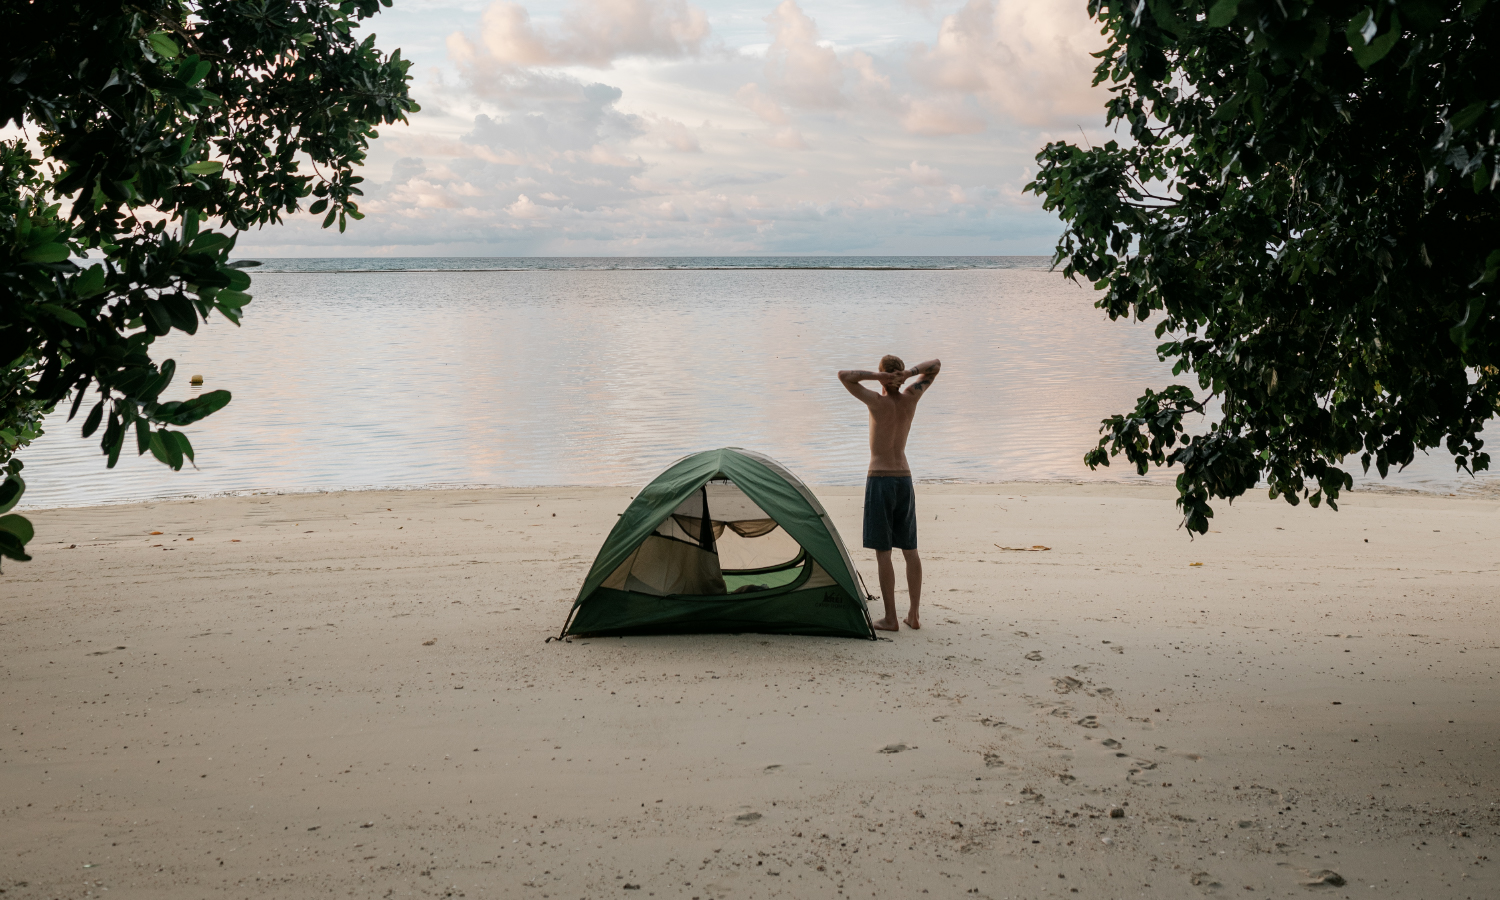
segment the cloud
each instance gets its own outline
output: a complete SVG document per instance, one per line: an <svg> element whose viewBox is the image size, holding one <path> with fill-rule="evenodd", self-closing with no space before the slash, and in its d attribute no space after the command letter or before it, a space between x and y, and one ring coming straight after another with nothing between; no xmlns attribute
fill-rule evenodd
<svg viewBox="0 0 1500 900"><path fill-rule="evenodd" d="M912 180L925 185L941 185L945 183L945 179L940 171L932 167L923 165L914 159L910 164L907 173Z"/></svg>
<svg viewBox="0 0 1500 900"><path fill-rule="evenodd" d="M907 132L918 135L943 136L979 133L987 128L984 118L966 109L961 99L953 98L925 99L908 99L904 101L905 110L901 116L901 124Z"/></svg>
<svg viewBox="0 0 1500 900"><path fill-rule="evenodd" d="M987 108L1026 125L1040 127L1085 117L1097 118L1105 95L1090 86L1095 60L1089 55L1105 46L1097 24L1089 18L1084 3L1026 2L1022 0L970 0L957 12L944 18L933 45L915 45L907 64L914 80L922 87L939 94L972 95ZM915 118L919 133L945 133L944 118L952 116L933 107Z"/></svg>
<svg viewBox="0 0 1500 900"><path fill-rule="evenodd" d="M760 86L754 83L747 83L736 92L736 99L768 124L782 126L789 124L790 118L780 104L773 98L761 90Z"/></svg>
<svg viewBox="0 0 1500 900"><path fill-rule="evenodd" d="M783 0L766 20L774 37L766 55L765 71L772 89L783 99L796 106L815 109L828 109L843 106L847 102L842 92L844 66L833 49L820 43L816 24L800 8L794 0Z"/></svg>
<svg viewBox="0 0 1500 900"><path fill-rule="evenodd" d="M696 135L682 122L663 116L652 115L647 117L652 121L651 135L667 147L678 152L687 153L702 153L702 148Z"/></svg>
<svg viewBox="0 0 1500 900"><path fill-rule="evenodd" d="M628 57L672 59L698 54L711 30L705 13L681 0L582 0L564 11L560 26L551 33L535 29L525 8L516 3L497 0L482 15L477 39L458 31L448 36L448 52L463 70L491 74L498 70L537 66L583 66L609 69L617 59Z"/></svg>
<svg viewBox="0 0 1500 900"><path fill-rule="evenodd" d="M546 214L546 209L535 204L524 192L511 204L504 208L510 216L519 219L535 219L540 218Z"/></svg>
<svg viewBox="0 0 1500 900"><path fill-rule="evenodd" d="M764 140L771 146L789 150L805 150L809 148L806 140L802 133L791 126L791 119L782 106L772 97L768 95L756 83L747 83L736 92L736 99L744 106L748 108L769 125L774 126Z"/></svg>
<svg viewBox="0 0 1500 900"><path fill-rule="evenodd" d="M552 0L563 8L544 19L538 6L486 0L481 13L440 12L428 5L419 14L470 17L423 25L448 43L445 59L419 58L414 88L425 107L408 128L389 128L372 149L362 208L368 217L341 239L300 215L284 233L290 252L339 252L552 255L635 253L1047 252L1058 223L1020 189L1028 180L1035 146L1079 120L1089 129L1102 120L1102 101L1089 93L1088 22L1080 13L1012 0L955 0L966 5L939 21L889 0L821 13L817 22L797 0L766 0L750 15L715 13L714 23L689 0ZM736 51L713 43L724 27ZM242 247L264 247L267 241L247 235ZM891 43L892 33L924 43Z"/></svg>

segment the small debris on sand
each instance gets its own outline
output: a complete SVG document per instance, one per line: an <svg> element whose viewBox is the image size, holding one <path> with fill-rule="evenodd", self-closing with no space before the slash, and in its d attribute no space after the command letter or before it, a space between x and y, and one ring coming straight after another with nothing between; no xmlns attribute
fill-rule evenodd
<svg viewBox="0 0 1500 900"><path fill-rule="evenodd" d="M1346 885L1346 879L1334 871L1327 869L1309 873L1308 880L1303 882L1304 886L1315 887L1325 886L1338 887Z"/></svg>
<svg viewBox="0 0 1500 900"><path fill-rule="evenodd" d="M885 754L893 754L903 752L909 749L904 743L893 743L882 747L878 752Z"/></svg>

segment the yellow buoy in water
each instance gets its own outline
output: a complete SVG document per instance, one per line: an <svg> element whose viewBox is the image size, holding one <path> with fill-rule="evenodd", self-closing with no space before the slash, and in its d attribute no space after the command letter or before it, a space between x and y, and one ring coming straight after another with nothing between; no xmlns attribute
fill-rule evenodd
<svg viewBox="0 0 1500 900"><path fill-rule="evenodd" d="M194 374L190 379L190 384L195 386L204 384L204 379L202 375Z"/></svg>

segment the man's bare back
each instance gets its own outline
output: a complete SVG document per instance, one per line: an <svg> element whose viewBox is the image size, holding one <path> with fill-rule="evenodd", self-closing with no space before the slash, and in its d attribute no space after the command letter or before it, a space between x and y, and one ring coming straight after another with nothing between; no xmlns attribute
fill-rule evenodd
<svg viewBox="0 0 1500 900"><path fill-rule="evenodd" d="M891 559L892 547L900 547L905 558L911 607L905 621L913 630L920 627L918 615L922 570L916 547L916 524L911 471L905 451L917 404L936 378L942 364L936 358L907 370L896 357L888 356L881 360L881 371L840 370L840 381L851 394L867 406L869 417L870 461L867 478L864 545L876 552L886 616L873 624L878 630L899 630L894 601L894 570ZM881 387L879 394L863 386L864 381L877 381Z"/></svg>

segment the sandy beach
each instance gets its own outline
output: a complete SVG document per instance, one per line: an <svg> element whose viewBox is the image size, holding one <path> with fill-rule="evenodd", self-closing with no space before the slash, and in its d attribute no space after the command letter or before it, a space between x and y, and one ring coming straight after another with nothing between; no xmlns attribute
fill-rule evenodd
<svg viewBox="0 0 1500 900"><path fill-rule="evenodd" d="M1211 534L1189 541L1165 487L1005 483L918 487L927 586L922 627L879 642L747 635L554 641L580 581L632 488L375 492L238 497L34 512L33 563L6 563L0 594L0 884L5 898L415 897L678 898L979 896L992 898L1274 896L1477 898L1500 896L1500 721L1494 676L1500 659L1500 499L1358 493L1336 513L1252 497L1220 509ZM872 587L874 560L858 548L860 491L818 488Z"/></svg>

